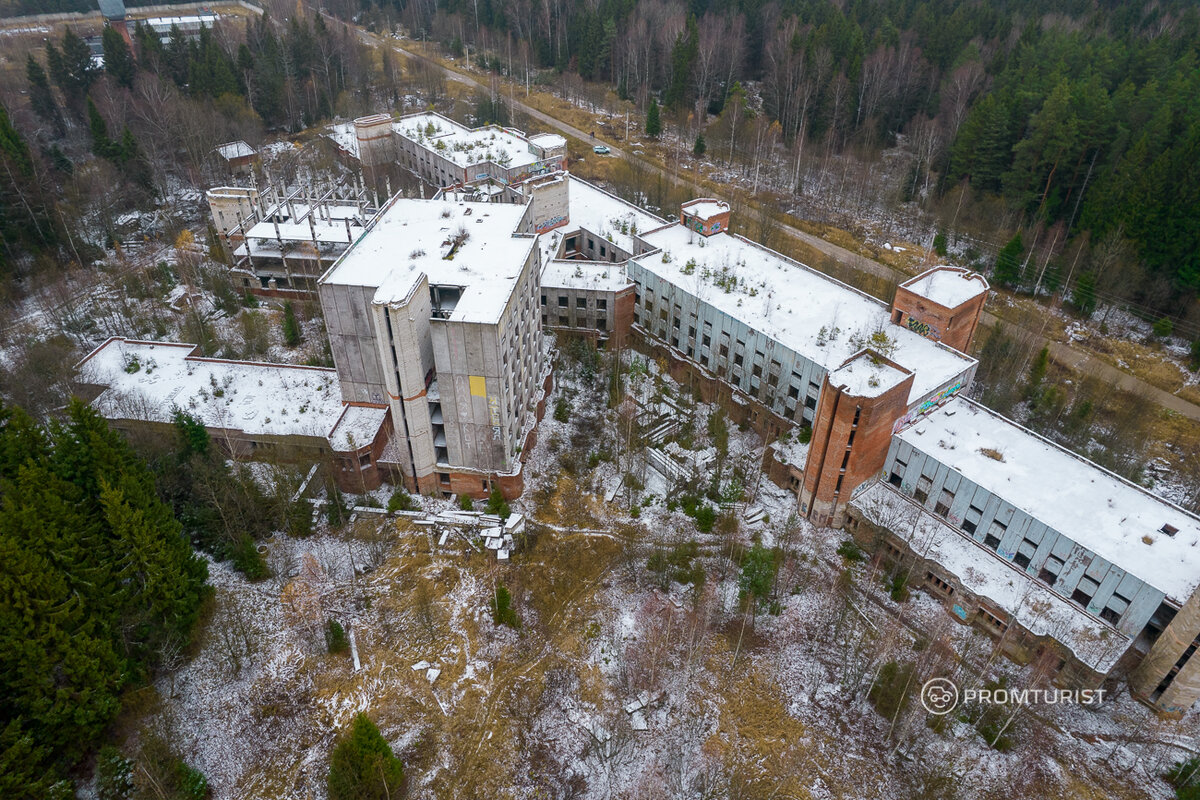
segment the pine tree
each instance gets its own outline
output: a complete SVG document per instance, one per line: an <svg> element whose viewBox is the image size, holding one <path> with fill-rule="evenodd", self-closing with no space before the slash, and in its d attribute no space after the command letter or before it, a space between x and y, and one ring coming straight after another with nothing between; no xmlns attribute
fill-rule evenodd
<svg viewBox="0 0 1200 800"><path fill-rule="evenodd" d="M657 101L653 98L651 98L646 120L645 133L649 136L655 138L659 136L662 130L662 126L659 107Z"/></svg>
<svg viewBox="0 0 1200 800"><path fill-rule="evenodd" d="M59 107L51 89L47 74L39 62L30 53L27 57L26 72L30 87L30 100L32 109L39 118L53 126L56 132L61 136L63 132L63 121Z"/></svg>
<svg viewBox="0 0 1200 800"><path fill-rule="evenodd" d="M41 251L58 243L61 231L53 215L53 199L37 181L30 151L24 140L12 125L6 109L0 104L0 274L6 271L9 259L30 251Z"/></svg>
<svg viewBox="0 0 1200 800"><path fill-rule="evenodd" d="M1072 302L1077 312L1086 317L1090 317L1095 310L1097 302L1095 277L1093 272L1082 273L1076 281L1072 294Z"/></svg>
<svg viewBox="0 0 1200 800"><path fill-rule="evenodd" d="M102 36L102 43L104 55L104 69L116 82L120 86L127 88L132 88L136 67L131 49L122 36L112 26L105 26Z"/></svg>
<svg viewBox="0 0 1200 800"><path fill-rule="evenodd" d="M99 112L94 102L88 97L86 103L86 108L92 143L92 150L95 155L107 159L113 159L117 152L117 145L109 138L107 123Z"/></svg>
<svg viewBox="0 0 1200 800"><path fill-rule="evenodd" d="M330 800L387 800L399 796L404 783L403 766L374 723L360 711L354 718L349 732L341 737L331 755L327 786Z"/></svg>
<svg viewBox="0 0 1200 800"><path fill-rule="evenodd" d="M94 64L90 49L84 40L68 29L64 32L61 42L61 49L57 48L51 43L47 43L47 56L51 79L59 86L71 107L77 111L81 110L83 100L97 76L97 69Z"/></svg>
<svg viewBox="0 0 1200 800"><path fill-rule="evenodd" d="M702 157L705 153L707 148L705 139L703 133L699 133L695 140L693 148L693 155L696 157Z"/></svg>
<svg viewBox="0 0 1200 800"><path fill-rule="evenodd" d="M1009 287L1016 285L1019 281L1021 268L1021 258L1024 252L1021 234L1017 233L998 254L993 274L994 281L999 285Z"/></svg>
<svg viewBox="0 0 1200 800"><path fill-rule="evenodd" d="M286 301L284 305L284 315L282 324L283 336L285 344L290 347L296 347L301 343L302 337L302 333L293 305L290 301Z"/></svg>

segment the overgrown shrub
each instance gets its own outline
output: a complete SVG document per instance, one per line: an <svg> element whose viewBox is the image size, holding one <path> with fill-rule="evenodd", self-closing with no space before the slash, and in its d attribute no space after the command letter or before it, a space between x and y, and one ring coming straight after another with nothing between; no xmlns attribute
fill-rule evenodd
<svg viewBox="0 0 1200 800"><path fill-rule="evenodd" d="M865 559L865 555L855 542L851 538L840 543L836 551L846 562L851 563L860 562Z"/></svg>
<svg viewBox="0 0 1200 800"><path fill-rule="evenodd" d="M127 800L131 798L134 787L133 775L134 761L125 757L113 746L105 746L98 752L96 768L96 787L98 800Z"/></svg>
<svg viewBox="0 0 1200 800"><path fill-rule="evenodd" d="M284 342L288 347L296 347L301 343L302 339L301 327L297 318L293 304L288 300L284 305L284 314L282 324L282 330Z"/></svg>
<svg viewBox="0 0 1200 800"><path fill-rule="evenodd" d="M507 519L511 513L511 509L498 486L494 486L487 501L486 508L487 513L498 516L502 519Z"/></svg>
<svg viewBox="0 0 1200 800"><path fill-rule="evenodd" d="M464 511L474 511L474 506L473 499L467 494L464 493L459 495L458 502L460 509Z"/></svg>
<svg viewBox="0 0 1200 800"><path fill-rule="evenodd" d="M715 510L711 505L705 504L697 509L694 516L697 529L703 533L708 533L712 531L717 515Z"/></svg>
<svg viewBox="0 0 1200 800"><path fill-rule="evenodd" d="M797 437L800 444L807 444L811 442L812 434L812 427L807 425L801 427L798 432Z"/></svg>
<svg viewBox="0 0 1200 800"><path fill-rule="evenodd" d="M492 602L493 621L497 626L505 625L518 630L521 626L521 621L515 610L511 606L511 596L507 588L502 585L497 585L496 592Z"/></svg>
<svg viewBox="0 0 1200 800"><path fill-rule="evenodd" d="M556 399L554 409L553 416L556 421L563 423L568 422L570 417L570 402L566 397L561 396Z"/></svg>
<svg viewBox="0 0 1200 800"><path fill-rule="evenodd" d="M1175 764L1163 776L1174 789L1177 800L1200 800L1200 757L1195 757Z"/></svg>
<svg viewBox="0 0 1200 800"><path fill-rule="evenodd" d="M409 511L416 510L416 503L404 488L397 488L389 498L387 505L388 512L393 513L400 511Z"/></svg>
<svg viewBox="0 0 1200 800"><path fill-rule="evenodd" d="M244 574L249 581L256 581L264 579L270 575L270 571L262 555L258 550L255 540L247 534L243 534L233 546L231 558L233 567Z"/></svg>
<svg viewBox="0 0 1200 800"><path fill-rule="evenodd" d="M913 665L909 663L902 663L892 660L883 665L868 694L868 699L877 712L887 719L892 719L907 706L910 697L913 681Z"/></svg>
<svg viewBox="0 0 1200 800"><path fill-rule="evenodd" d="M707 577L703 566L698 562L699 546L694 539L674 546L669 552L657 549L647 562L647 568L660 576L663 589L671 581L700 588Z"/></svg>
<svg viewBox="0 0 1200 800"><path fill-rule="evenodd" d="M1153 331L1154 335L1160 338L1166 338L1172 335L1174 328L1173 322L1169 317L1164 317L1157 320L1153 325Z"/></svg>
<svg viewBox="0 0 1200 800"><path fill-rule="evenodd" d="M777 567L775 550L766 548L760 543L755 543L752 548L745 553L742 559L742 570L739 580L739 599L744 603L753 604L757 610L766 607L773 592Z"/></svg>
<svg viewBox="0 0 1200 800"><path fill-rule="evenodd" d="M331 755L327 784L329 800L389 800L400 797L404 786L404 767L375 725L364 713L360 712L354 718L350 730L340 738Z"/></svg>
<svg viewBox="0 0 1200 800"><path fill-rule="evenodd" d="M336 619L330 618L326 626L325 635L328 652L333 653L343 653L349 650L349 641L344 628Z"/></svg>

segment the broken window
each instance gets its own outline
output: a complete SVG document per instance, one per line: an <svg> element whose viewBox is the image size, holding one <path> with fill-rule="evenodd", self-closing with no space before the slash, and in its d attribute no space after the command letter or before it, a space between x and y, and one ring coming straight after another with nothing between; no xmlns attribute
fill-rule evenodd
<svg viewBox="0 0 1200 800"><path fill-rule="evenodd" d="M1048 585L1053 586L1056 582L1060 574L1064 564L1063 560L1052 555L1047 558L1039 572L1039 579Z"/></svg>
<svg viewBox="0 0 1200 800"><path fill-rule="evenodd" d="M935 514L943 517L947 516L954 501L954 494L947 490L943 489L934 510Z"/></svg>
<svg viewBox="0 0 1200 800"><path fill-rule="evenodd" d="M982 510L972 505L967 510L962 526L962 529L969 534L974 534L981 519L982 514Z"/></svg>
<svg viewBox="0 0 1200 800"><path fill-rule="evenodd" d="M1018 547L1018 550L1013 559L1014 563L1023 568L1028 568L1039 544L1025 537Z"/></svg>

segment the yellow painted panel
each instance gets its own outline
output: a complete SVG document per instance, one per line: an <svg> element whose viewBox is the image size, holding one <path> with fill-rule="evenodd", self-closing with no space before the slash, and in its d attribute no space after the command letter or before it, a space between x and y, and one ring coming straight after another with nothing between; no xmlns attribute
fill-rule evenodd
<svg viewBox="0 0 1200 800"><path fill-rule="evenodd" d="M486 397L486 384L484 376L469 376L471 396Z"/></svg>

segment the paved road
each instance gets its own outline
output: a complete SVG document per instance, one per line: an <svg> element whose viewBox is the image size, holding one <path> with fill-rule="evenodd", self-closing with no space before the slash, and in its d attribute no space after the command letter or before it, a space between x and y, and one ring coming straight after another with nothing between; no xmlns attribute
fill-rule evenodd
<svg viewBox="0 0 1200 800"><path fill-rule="evenodd" d="M1200 421L1200 406L1156 387L1084 351L1038 335L1040 342L1050 348L1050 355L1056 362L1074 370L1100 376L1117 388L1144 396L1192 420ZM780 231L858 270L896 281L904 280L909 276L885 264L832 243L786 223L778 223ZM469 76L448 68L417 53L407 50L391 41L359 30L364 43L378 46L382 43L409 58L420 60L440 70L449 80L478 89L491 91L489 87ZM687 178L676 174L652 162L627 152L616 143L596 137L595 141L608 145L613 156L630 159L678 184L682 184L701 194L707 190ZM522 102L513 97L511 103L531 117L547 126L586 142L593 140L590 134ZM1029 334L1026 329L984 311L981 321L983 325L991 326L997 322L1011 333Z"/></svg>

